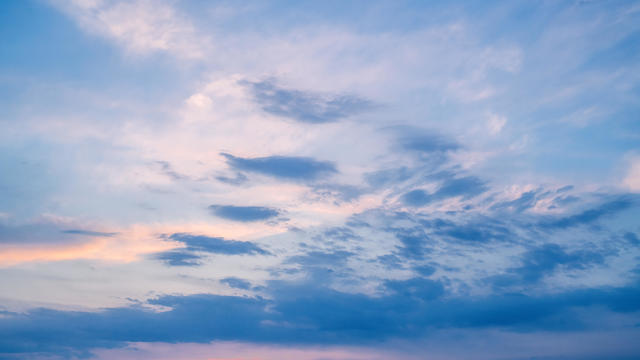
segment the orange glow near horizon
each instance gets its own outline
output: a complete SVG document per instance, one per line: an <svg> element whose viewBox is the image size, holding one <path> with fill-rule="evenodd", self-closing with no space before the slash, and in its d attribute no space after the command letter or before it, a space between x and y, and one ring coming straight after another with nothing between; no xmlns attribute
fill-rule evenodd
<svg viewBox="0 0 640 360"><path fill-rule="evenodd" d="M238 240L247 240L262 236L271 235L286 231L284 226L272 226L261 224L225 224L215 225L198 223L191 224L135 225L127 229L113 229L109 232L119 233L113 237L93 237L87 236L85 241L68 244L58 244L54 245L46 244L8 245L0 247L0 267L6 267L28 262L41 262L62 261L80 259L88 259L118 262L130 262L137 261L141 255L182 247L182 243L165 240L161 236L162 234L187 233Z"/></svg>

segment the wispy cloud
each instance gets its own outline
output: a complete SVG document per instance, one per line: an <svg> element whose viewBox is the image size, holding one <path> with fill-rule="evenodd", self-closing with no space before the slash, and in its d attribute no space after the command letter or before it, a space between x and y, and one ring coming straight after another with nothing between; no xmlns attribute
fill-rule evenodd
<svg viewBox="0 0 640 360"><path fill-rule="evenodd" d="M91 1L76 0L69 2L52 1L57 5L72 16L80 26L89 31L115 41L134 53L146 53L156 51L165 51L179 57L192 58L202 58L206 52L206 42L204 37L198 33L194 27L186 17L180 15L176 9L169 3L162 1L137 0L130 2L114 1L110 0L102 1Z"/></svg>
<svg viewBox="0 0 640 360"><path fill-rule="evenodd" d="M211 237L199 235L195 235L184 233L177 233L169 236L168 238L174 241L182 242L186 245L186 249L192 251L196 251L212 253L217 253L233 255L244 254L266 254L267 252L251 242L230 240L217 237Z"/></svg>
<svg viewBox="0 0 640 360"><path fill-rule="evenodd" d="M374 108L374 104L370 101L351 95L326 95L278 87L273 80L265 80L257 82L245 81L243 84L250 88L255 100L265 112L275 115L306 123L321 123L337 121L363 112Z"/></svg>
<svg viewBox="0 0 640 360"><path fill-rule="evenodd" d="M338 172L337 171L334 164L326 161L321 161L307 157L283 156L274 156L251 158L247 158L237 157L230 154L223 153L228 165L237 170L250 172L274 177L280 179L298 181L312 181L327 177Z"/></svg>
<svg viewBox="0 0 640 360"><path fill-rule="evenodd" d="M415 128L408 128L406 129L400 129L401 133L398 140L399 144L403 149L420 153L435 153L451 151L459 149L460 145L450 139L448 139L440 134L427 132L423 130Z"/></svg>
<svg viewBox="0 0 640 360"><path fill-rule="evenodd" d="M184 244L184 247L153 254L152 258L162 261L171 266L198 266L202 264L207 254L240 255L265 255L269 253L257 245L251 242L245 241L228 240L220 237L212 237L200 235L194 235L186 233L176 233L169 236L165 236L166 239L178 242Z"/></svg>
<svg viewBox="0 0 640 360"><path fill-rule="evenodd" d="M638 197L631 195L627 195L612 199L594 208L583 211L577 214L564 217L559 219L549 220L541 223L541 227L553 229L574 227L585 224L590 224L604 217L615 215L617 213L638 205Z"/></svg>
<svg viewBox="0 0 640 360"><path fill-rule="evenodd" d="M214 215L225 219L244 222L261 221L274 218L280 215L280 211L273 208L257 206L246 206L224 205L210 205L209 208L210 212Z"/></svg>
<svg viewBox="0 0 640 360"><path fill-rule="evenodd" d="M172 250L159 253L153 255L153 258L160 260L171 266L197 266L201 264L199 260L203 257L192 252L177 250Z"/></svg>
<svg viewBox="0 0 640 360"><path fill-rule="evenodd" d="M42 2L0 1L0 40L6 50L0 60L0 307L0 358L116 358L415 359L426 356L445 359L553 359L638 358L640 225L637 170L640 10L627 2L460 3L371 1L354 4L253 2L246 4L151 0L51 0Z"/></svg>
<svg viewBox="0 0 640 360"><path fill-rule="evenodd" d="M73 348L80 353L98 345L111 347L122 346L134 336L138 341L155 342L208 342L212 340L238 339L246 341L329 344L346 344L372 340L381 341L390 337L422 334L429 329L449 329L507 328L531 331L535 329L558 332L568 329L588 329L590 325L569 309L601 306L609 313L625 314L639 309L637 302L630 301L639 294L637 286L608 289L597 289L542 296L505 295L491 298L442 298L442 284L428 279L416 278L404 281L390 281L385 284L388 293L380 298L357 294L349 294L309 284L290 286L272 284L273 299L210 295L166 296L148 300L149 304L169 307L169 311L153 312L134 307L109 309L99 312L70 312L40 309L23 314L13 314L0 318L3 348L19 353L33 346L24 335L32 334L41 339L37 350L68 356L74 355ZM10 325L18 326L21 331L8 331ZM45 330L39 324L46 319L48 326ZM283 323L290 324L286 327L276 326ZM409 307L412 311L397 311ZM51 333L60 334L51 339Z"/></svg>
<svg viewBox="0 0 640 360"><path fill-rule="evenodd" d="M100 237L112 237L118 234L119 233L111 232L102 232L86 230L74 229L69 229L71 230L67 230L61 231L66 234L82 235Z"/></svg>
<svg viewBox="0 0 640 360"><path fill-rule="evenodd" d="M464 200L472 198L486 192L488 188L485 182L478 178L473 176L466 176L468 177L452 178L447 178L434 193L430 194L420 189L409 191L402 196L402 200L406 205L413 206L422 206L432 202L454 197L460 197Z"/></svg>

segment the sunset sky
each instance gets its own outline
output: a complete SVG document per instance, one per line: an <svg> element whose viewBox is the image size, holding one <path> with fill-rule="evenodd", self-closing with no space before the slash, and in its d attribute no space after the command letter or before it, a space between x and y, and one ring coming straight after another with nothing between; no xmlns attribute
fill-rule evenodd
<svg viewBox="0 0 640 360"><path fill-rule="evenodd" d="M394 1L0 0L0 359L371 360L639 360L640 356L640 1Z"/></svg>

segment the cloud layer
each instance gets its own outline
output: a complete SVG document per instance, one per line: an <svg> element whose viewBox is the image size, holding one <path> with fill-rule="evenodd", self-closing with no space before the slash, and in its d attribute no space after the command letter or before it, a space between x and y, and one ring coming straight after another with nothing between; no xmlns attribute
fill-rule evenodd
<svg viewBox="0 0 640 360"><path fill-rule="evenodd" d="M510 3L419 2L297 3L251 1L243 3L132 0L0 1L0 249L0 359L134 358L237 359L505 359L634 359L639 357L640 203L638 177L640 6L630 1Z"/></svg>

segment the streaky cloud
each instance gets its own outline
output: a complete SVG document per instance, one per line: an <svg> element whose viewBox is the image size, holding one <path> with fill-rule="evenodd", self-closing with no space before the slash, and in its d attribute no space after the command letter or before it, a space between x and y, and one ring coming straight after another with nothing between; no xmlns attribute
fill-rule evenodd
<svg viewBox="0 0 640 360"><path fill-rule="evenodd" d="M66 234L79 235L91 236L98 237L112 237L117 235L119 233L113 232L102 232L85 230L77 229L72 229L68 230L63 230L62 232Z"/></svg>
<svg viewBox="0 0 640 360"><path fill-rule="evenodd" d="M504 223L496 219L486 218L482 218L471 221L456 223L440 221L436 228L435 234L460 242L468 244L485 244L494 241L498 241L503 242L508 241L515 236L508 226Z"/></svg>
<svg viewBox="0 0 640 360"><path fill-rule="evenodd" d="M569 269L585 269L593 265L604 264L605 260L605 255L599 252L593 251L583 250L572 252L568 252L559 245L552 243L547 243L531 249L525 252L521 258L522 265L507 270L507 274L497 276L490 279L494 286L510 286L514 285L525 286L539 282L544 276L553 274L561 265Z"/></svg>
<svg viewBox="0 0 640 360"><path fill-rule="evenodd" d="M636 234L632 232L626 232L623 236L623 238L633 245L640 245L640 240Z"/></svg>
<svg viewBox="0 0 640 360"><path fill-rule="evenodd" d="M201 265L200 259L202 259L202 256L188 251L180 250L172 250L154 254L153 257L154 258L161 261L170 266L197 266Z"/></svg>
<svg viewBox="0 0 640 360"><path fill-rule="evenodd" d="M207 254L234 255L267 255L270 253L254 243L246 241L229 240L219 237L213 237L201 235L195 235L187 233L175 233L168 236L163 236L164 239L170 240L182 243L185 247L170 250L153 254L152 258L163 262L169 266L198 266L202 265Z"/></svg>
<svg viewBox="0 0 640 360"><path fill-rule="evenodd" d="M414 171L413 171L407 167L401 167L397 168L387 169L375 171L364 174L364 179L367 184L375 188L391 185L405 181L409 179L414 175Z"/></svg>
<svg viewBox="0 0 640 360"><path fill-rule="evenodd" d="M335 203L342 202L350 202L357 199L361 196L366 193L368 189L356 186L351 185L337 184L318 184L313 186L313 190L315 194L322 198L327 199L335 199Z"/></svg>
<svg viewBox="0 0 640 360"><path fill-rule="evenodd" d="M57 224L53 222L37 222L39 223L17 224L4 224L0 223L0 243L9 244L50 244L75 243L87 240L86 237L113 237L118 233L93 231L77 229L64 229L61 224Z"/></svg>
<svg viewBox="0 0 640 360"><path fill-rule="evenodd" d="M282 344L334 345L339 344L369 344L397 337L416 338L434 331L452 329L499 329L520 332L542 331L554 333L575 330L591 329L595 326L584 319L584 312L599 306L601 316L606 315L615 318L616 314L627 314L640 310L640 287L636 284L614 288L601 288L565 291L560 293L533 295L513 293L488 296L444 296L443 283L423 278L413 278L405 280L390 280L383 284L384 295L375 297L338 291L312 283L292 284L279 281L271 281L267 290L271 298L200 294L163 296L148 300L148 304L169 307L169 311L155 312L137 306L112 308L96 312L53 310L40 308L21 313L8 313L0 317L0 348L3 354L20 354L36 352L66 356L82 354L88 357L92 348L125 346L129 342L189 342L204 343L217 340L268 342Z"/></svg>
<svg viewBox="0 0 640 360"><path fill-rule="evenodd" d="M488 189L486 182L474 176L467 176L463 177L446 179L434 193L430 194L423 190L419 189L413 190L406 193L400 199L405 205L418 207L426 205L432 202L454 197L461 196L463 200L467 200L486 192Z"/></svg>
<svg viewBox="0 0 640 360"><path fill-rule="evenodd" d="M282 156L273 156L253 158L246 158L238 157L225 153L220 154L227 159L227 164L236 170L241 171L246 171L274 177L281 179L293 181L313 181L327 177L338 172L334 164L327 161L321 161L308 157Z"/></svg>
<svg viewBox="0 0 640 360"><path fill-rule="evenodd" d="M237 173L234 177L224 176L217 176L215 177L218 181L232 185L241 185L247 182L248 180L247 176L241 173Z"/></svg>
<svg viewBox="0 0 640 360"><path fill-rule="evenodd" d="M369 110L375 107L371 101L352 95L324 95L317 93L278 87L273 80L264 80L258 82L242 81L241 84L247 87L251 92L255 101L265 112L304 123L318 124L337 121Z"/></svg>
<svg viewBox="0 0 640 360"><path fill-rule="evenodd" d="M211 253L232 255L251 254L268 254L268 252L252 242L245 241L229 240L219 237L212 237L200 235L195 235L187 233L176 233L169 236L168 238L174 241L180 242L185 244L187 250Z"/></svg>
<svg viewBox="0 0 640 360"><path fill-rule="evenodd" d="M230 220L242 222L247 222L262 221L274 218L280 215L280 210L268 207L256 206L246 206L224 205L210 205L208 208L212 214L218 217Z"/></svg>
<svg viewBox="0 0 640 360"><path fill-rule="evenodd" d="M428 132L422 129L408 128L409 129L402 128L397 141L401 148L408 151L427 154L440 153L457 150L462 147L454 141L444 136L437 133Z"/></svg>
<svg viewBox="0 0 640 360"><path fill-rule="evenodd" d="M502 202L495 204L490 209L495 210L509 208L514 210L518 212L521 212L531 208L535 205L537 201L536 196L536 191L529 191L524 193L518 198L514 200Z"/></svg>
<svg viewBox="0 0 640 360"><path fill-rule="evenodd" d="M411 229L407 230L401 229L396 229L395 234L396 238L400 241L402 245L399 249L399 254L405 258L414 259L423 259L426 254L430 252L430 248L427 246L429 239L426 233L420 229Z"/></svg>
<svg viewBox="0 0 640 360"><path fill-rule="evenodd" d="M171 179L175 181L179 181L188 179L188 177L175 171L174 169L169 162L165 161L156 161L156 164L158 164L162 173Z"/></svg>
<svg viewBox="0 0 640 360"><path fill-rule="evenodd" d="M228 277L221 280L220 281L220 282L229 286L229 287L238 289L247 290L251 288L251 284L249 281L242 279L234 277Z"/></svg>
<svg viewBox="0 0 640 360"><path fill-rule="evenodd" d="M437 299L445 294L445 289L442 283L439 281L417 277L406 280L389 280L385 281L384 286L398 295L408 298L412 297L424 301L428 301Z"/></svg>
<svg viewBox="0 0 640 360"><path fill-rule="evenodd" d="M551 219L540 223L540 227L548 229L564 229L592 223L606 217L611 216L636 206L639 204L638 196L629 194L628 195L612 196L614 198L607 201L594 208L586 210L577 214L557 219Z"/></svg>

